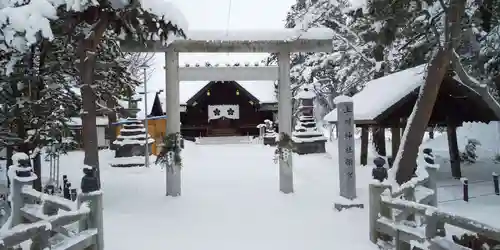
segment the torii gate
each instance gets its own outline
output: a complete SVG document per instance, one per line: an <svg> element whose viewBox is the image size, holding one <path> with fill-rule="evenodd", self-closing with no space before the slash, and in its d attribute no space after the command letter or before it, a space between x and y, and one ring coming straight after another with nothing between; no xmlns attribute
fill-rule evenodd
<svg viewBox="0 0 500 250"><path fill-rule="evenodd" d="M306 31L300 31L292 29L257 31L188 31L186 40L174 40L170 45L165 45L158 41L151 41L145 46L126 41L121 43L122 50L132 52L165 52L166 80L166 113L167 117L166 134L180 133L180 115L179 82L190 80L278 80L278 111L279 131L291 135L292 129L292 95L290 87L290 53L297 52L331 52L333 48L332 41L334 34L332 30L323 28L312 28ZM196 68L184 67L179 70L179 53L278 53L278 67L212 67ZM287 160L279 159L279 190L285 194L294 192L293 183L292 161L291 157ZM173 170L166 170L166 196L179 196L181 192L181 166L173 166Z"/></svg>

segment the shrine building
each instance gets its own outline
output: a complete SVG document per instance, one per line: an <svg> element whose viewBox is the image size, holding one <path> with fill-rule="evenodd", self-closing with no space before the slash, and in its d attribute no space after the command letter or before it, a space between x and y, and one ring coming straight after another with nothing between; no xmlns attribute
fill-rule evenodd
<svg viewBox="0 0 500 250"><path fill-rule="evenodd" d="M239 136L248 135L255 136L259 134L257 125L263 123L267 119L273 121L277 121L277 102L276 87L277 81L180 81L180 90L181 132L184 137L229 136ZM158 93L154 95L154 100L150 106L148 115L149 119L165 115L166 108L164 94Z"/></svg>

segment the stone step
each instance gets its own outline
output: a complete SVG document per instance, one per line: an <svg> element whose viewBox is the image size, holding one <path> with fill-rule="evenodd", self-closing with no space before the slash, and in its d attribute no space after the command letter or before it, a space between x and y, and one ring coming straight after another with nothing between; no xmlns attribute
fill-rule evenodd
<svg viewBox="0 0 500 250"><path fill-rule="evenodd" d="M201 137L197 138L197 143L201 145L214 145L233 144L248 144L252 143L252 141L251 137L245 136L220 136L216 137Z"/></svg>

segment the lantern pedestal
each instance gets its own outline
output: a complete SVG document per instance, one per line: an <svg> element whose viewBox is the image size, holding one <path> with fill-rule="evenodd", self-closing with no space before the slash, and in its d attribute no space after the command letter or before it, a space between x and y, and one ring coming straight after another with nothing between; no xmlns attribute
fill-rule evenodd
<svg viewBox="0 0 500 250"><path fill-rule="evenodd" d="M293 139L294 151L295 152L300 155L306 154L317 153L325 153L326 151L325 147L326 139L325 140L321 140L309 142L305 141L301 142L300 141L298 142L294 140Z"/></svg>
<svg viewBox="0 0 500 250"><path fill-rule="evenodd" d="M324 135L317 130L315 121L313 117L309 116L300 116L295 129L295 130L292 134L292 140L294 148L294 152L300 155L302 154L321 153L325 153L326 151L325 144L327 139Z"/></svg>
<svg viewBox="0 0 500 250"><path fill-rule="evenodd" d="M266 145L275 146L277 144L276 137L277 136L264 136L263 139L263 144Z"/></svg>

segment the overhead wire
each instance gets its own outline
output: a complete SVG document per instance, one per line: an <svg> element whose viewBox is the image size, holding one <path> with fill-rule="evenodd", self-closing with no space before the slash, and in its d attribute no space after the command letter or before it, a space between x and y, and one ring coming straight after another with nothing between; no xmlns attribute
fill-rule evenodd
<svg viewBox="0 0 500 250"><path fill-rule="evenodd" d="M229 0L228 10L227 14L226 27L226 37L228 36L229 32L229 27L231 15L232 5L232 0ZM226 56L229 56L229 52L226 52Z"/></svg>

